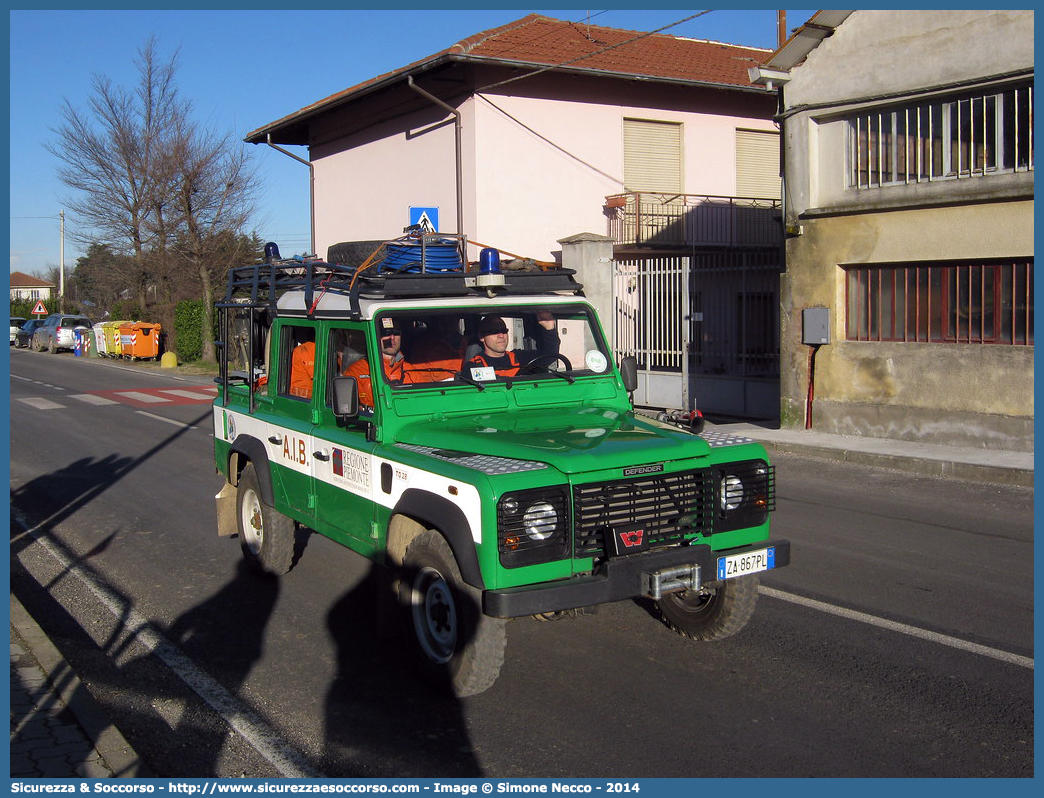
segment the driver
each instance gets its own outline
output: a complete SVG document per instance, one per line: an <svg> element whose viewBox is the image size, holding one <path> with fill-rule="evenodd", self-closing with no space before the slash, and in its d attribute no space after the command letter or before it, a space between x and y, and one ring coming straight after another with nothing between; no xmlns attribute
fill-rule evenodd
<svg viewBox="0 0 1044 798"><path fill-rule="evenodd" d="M538 335L536 350L508 349L508 329L502 318L492 315L488 315L482 318L478 326L477 337L482 350L469 361L467 366L492 367L498 377L515 376L520 368L536 357L546 355L558 355L560 340L553 314L546 310L537 312Z"/></svg>

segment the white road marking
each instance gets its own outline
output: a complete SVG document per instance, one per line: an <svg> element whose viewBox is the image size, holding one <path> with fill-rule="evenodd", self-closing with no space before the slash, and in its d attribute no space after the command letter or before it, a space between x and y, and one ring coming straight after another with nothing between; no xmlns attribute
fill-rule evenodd
<svg viewBox="0 0 1044 798"><path fill-rule="evenodd" d="M214 397L214 392L206 393L206 388L199 391L195 391L179 389L162 389L158 392L165 394L169 394L175 396L192 400L203 401L211 401Z"/></svg>
<svg viewBox="0 0 1044 798"><path fill-rule="evenodd" d="M988 657L1029 669L1034 669L1034 659L920 628L788 593L761 585L758 591L764 595L881 628Z"/></svg>
<svg viewBox="0 0 1044 798"><path fill-rule="evenodd" d="M118 625L160 659L254 749L285 778L323 778L323 774L317 771L268 724L198 666L178 648L152 627L148 620L90 572L64 554L62 550L38 530L50 523L50 518L31 528L20 512L12 508L12 516L28 535L59 563L65 573L78 579L114 617ZM55 518L63 512L64 508L50 517Z"/></svg>
<svg viewBox="0 0 1044 798"><path fill-rule="evenodd" d="M39 410L53 410L62 409L66 406L41 397L29 397L27 398L19 398L19 401Z"/></svg>
<svg viewBox="0 0 1044 798"><path fill-rule="evenodd" d="M21 375L11 374L11 378L20 380L45 387L47 387L59 391L65 391L66 389L60 386L53 385L43 381L25 377Z"/></svg>
<svg viewBox="0 0 1044 798"><path fill-rule="evenodd" d="M94 394L76 394L69 397L89 404L98 406L107 405L118 404L120 403L106 397Z"/></svg>
<svg viewBox="0 0 1044 798"><path fill-rule="evenodd" d="M138 391L120 391L115 394L131 400L146 403L162 403L170 401L168 398Z"/></svg>
<svg viewBox="0 0 1044 798"><path fill-rule="evenodd" d="M147 411L137 410L135 412L144 416L170 424L180 428L197 429L196 426L185 424L176 420L153 414Z"/></svg>

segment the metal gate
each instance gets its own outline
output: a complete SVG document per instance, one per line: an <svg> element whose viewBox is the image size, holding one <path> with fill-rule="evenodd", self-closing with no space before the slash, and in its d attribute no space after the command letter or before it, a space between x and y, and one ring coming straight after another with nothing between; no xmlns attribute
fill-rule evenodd
<svg viewBox="0 0 1044 798"><path fill-rule="evenodd" d="M779 297L780 251L776 249L735 249L695 253L688 256L663 256L614 262L615 349L617 356L634 355L639 365L639 384L634 403L646 407L692 409L737 417L778 418L779 405Z"/></svg>

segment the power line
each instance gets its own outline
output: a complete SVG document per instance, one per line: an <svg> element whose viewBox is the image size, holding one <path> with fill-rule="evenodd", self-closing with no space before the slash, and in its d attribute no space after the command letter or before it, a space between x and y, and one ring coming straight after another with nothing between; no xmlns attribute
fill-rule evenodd
<svg viewBox="0 0 1044 798"><path fill-rule="evenodd" d="M711 10L705 10L677 21L648 32L643 33L624 41L557 64L547 66L528 73L510 78L478 88L475 92L480 92L505 85L512 82L534 76L545 72L563 67L632 43L647 37L692 20L711 12Z"/></svg>

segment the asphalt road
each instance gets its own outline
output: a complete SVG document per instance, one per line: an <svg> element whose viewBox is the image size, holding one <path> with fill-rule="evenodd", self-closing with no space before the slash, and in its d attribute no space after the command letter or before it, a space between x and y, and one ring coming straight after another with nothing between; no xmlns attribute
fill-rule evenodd
<svg viewBox="0 0 1044 798"><path fill-rule="evenodd" d="M765 577L756 615L743 634L714 644L695 644L669 632L640 601L604 606L595 614L549 622L520 618L509 625L507 662L494 688L462 702L442 697L414 679L400 643L373 620L370 566L364 560L320 536L301 531L296 567L280 580L257 579L242 570L237 540L217 538L213 498L221 483L213 468L207 379L19 350L11 352L12 587L155 772L169 777L313 775L391 777L791 777L1027 777L1033 774L1033 491L909 475L793 456L777 457L778 506L773 534L793 541L792 565Z"/></svg>

